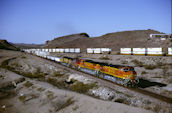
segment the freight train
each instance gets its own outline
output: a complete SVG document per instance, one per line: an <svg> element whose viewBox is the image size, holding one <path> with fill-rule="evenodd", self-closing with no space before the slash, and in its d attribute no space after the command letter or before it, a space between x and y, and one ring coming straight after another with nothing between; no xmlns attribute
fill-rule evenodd
<svg viewBox="0 0 172 113"><path fill-rule="evenodd" d="M139 80L136 75L136 70L135 72L134 67L129 66L115 65L99 62L97 62L92 60L88 60L81 58L80 60L80 58L62 57L51 56L49 53L50 52L36 51L31 52L26 50L25 51L25 52L39 56L47 59L52 60L63 65L71 68L76 69L83 72L93 75L97 77L105 79L116 83L119 84L126 86L133 87L137 87Z"/></svg>

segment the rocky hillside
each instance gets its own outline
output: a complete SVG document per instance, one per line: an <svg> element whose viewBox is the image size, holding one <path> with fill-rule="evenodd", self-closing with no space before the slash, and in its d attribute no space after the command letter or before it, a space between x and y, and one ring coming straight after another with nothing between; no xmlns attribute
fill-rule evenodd
<svg viewBox="0 0 172 113"><path fill-rule="evenodd" d="M157 38L151 39L149 37L150 34L156 34L161 32L149 29L147 30L140 30L128 31L109 33L99 37L90 37L85 33L76 34L60 37L55 39L51 41L47 41L45 48L63 48L78 47L83 49L91 47L106 47L111 48L114 50L112 51L117 51L121 48L126 47L170 47L172 46L172 42L169 40L167 40L163 41Z"/></svg>
<svg viewBox="0 0 172 113"><path fill-rule="evenodd" d="M0 40L0 49L13 50L18 50L20 49L14 46L14 45L10 43L5 40Z"/></svg>
<svg viewBox="0 0 172 113"><path fill-rule="evenodd" d="M74 34L66 36L55 38L55 39L51 41L47 41L46 44L45 48L53 48L51 47L56 48L70 47L69 48L75 47L79 47L81 48L86 47L88 46L87 42L90 42L92 40L89 36L89 35L85 33L82 33L78 34Z"/></svg>

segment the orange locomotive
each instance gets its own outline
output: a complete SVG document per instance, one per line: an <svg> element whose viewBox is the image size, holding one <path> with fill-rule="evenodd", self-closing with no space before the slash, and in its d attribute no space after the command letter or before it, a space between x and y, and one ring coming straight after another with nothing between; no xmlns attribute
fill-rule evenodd
<svg viewBox="0 0 172 113"><path fill-rule="evenodd" d="M134 87L132 86L137 86L138 82L139 82L137 78L136 77L136 73L133 67L129 66L114 65L110 64L103 63L97 62L91 60L77 59L79 58L73 59L68 57L64 57L63 59L68 59L68 62L66 62L66 60L63 61L69 65L67 66L73 66L71 67L76 68L87 73L94 75L98 77L112 81L125 86L129 86Z"/></svg>

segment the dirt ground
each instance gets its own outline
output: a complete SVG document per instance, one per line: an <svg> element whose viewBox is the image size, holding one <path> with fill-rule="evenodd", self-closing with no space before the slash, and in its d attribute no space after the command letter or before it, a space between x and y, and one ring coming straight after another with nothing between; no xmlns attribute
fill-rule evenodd
<svg viewBox="0 0 172 113"><path fill-rule="evenodd" d="M170 56L141 56L135 55L137 56L125 55L112 55L94 54L73 54L55 53L51 53L52 55L57 56L66 56L66 55L70 57L79 57L87 59L91 59L95 61L103 62L112 64L117 65L121 65L132 66L134 67L138 77L145 82L145 86L141 87L149 91L155 92L158 94L159 94L172 98L172 57Z"/></svg>
<svg viewBox="0 0 172 113"><path fill-rule="evenodd" d="M161 106L156 105L153 103L149 103L149 101L145 101L144 105L151 105L143 107L143 103L140 99L136 99L133 97L131 97L130 102L136 101L134 105L121 102L122 100L115 98L108 98L113 96L116 97L124 97L129 100L125 93L123 94L106 87L101 84L97 84L95 80L84 77L75 73L72 73L60 67L56 67L47 61L41 58L20 52L3 50L0 50L0 62L1 66L0 71L0 112L3 113L56 113L102 113L140 113L165 112L170 113L170 109L167 107L168 110L161 110ZM136 106L135 104L140 104L140 106ZM85 90L82 90L84 86ZM131 101L132 98L135 101Z"/></svg>

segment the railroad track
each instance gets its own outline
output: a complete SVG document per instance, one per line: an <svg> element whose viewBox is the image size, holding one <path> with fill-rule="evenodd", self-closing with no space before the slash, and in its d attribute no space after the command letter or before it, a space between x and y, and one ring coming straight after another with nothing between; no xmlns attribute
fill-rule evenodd
<svg viewBox="0 0 172 113"><path fill-rule="evenodd" d="M105 79L96 77L96 76L83 72L79 71L75 69L70 68L60 64L60 63L50 60L40 57L41 58L49 62L53 63L53 64L56 68L57 66L61 68L65 69L71 72L81 74L90 78L95 79L96 79L96 81L104 84L109 87L113 89L115 89L115 87L116 85L120 87L124 88L128 90L136 92L143 95L148 96L153 98L167 103L172 104L172 98L161 95L158 94L150 91L145 90L141 88L134 88L126 87L122 85L115 83L111 81L109 81Z"/></svg>

